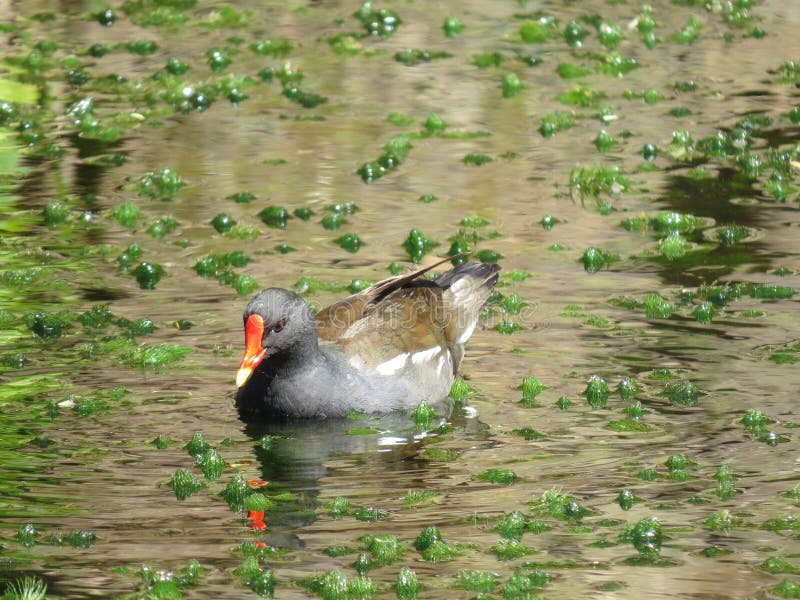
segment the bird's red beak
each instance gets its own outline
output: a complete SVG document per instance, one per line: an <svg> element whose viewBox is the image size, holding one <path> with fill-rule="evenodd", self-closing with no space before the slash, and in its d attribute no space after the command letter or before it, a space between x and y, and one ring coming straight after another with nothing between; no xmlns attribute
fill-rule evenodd
<svg viewBox="0 0 800 600"><path fill-rule="evenodd" d="M245 351L238 369L236 381L237 387L241 387L247 382L253 371L261 362L265 356L266 350L261 344L264 331L264 322L262 317L257 314L251 314L247 319L245 325Z"/></svg>

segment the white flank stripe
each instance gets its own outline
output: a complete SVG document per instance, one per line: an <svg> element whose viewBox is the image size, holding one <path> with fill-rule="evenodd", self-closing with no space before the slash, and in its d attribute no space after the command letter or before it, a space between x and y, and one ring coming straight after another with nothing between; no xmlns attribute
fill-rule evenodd
<svg viewBox="0 0 800 600"><path fill-rule="evenodd" d="M446 357L441 355L437 364L437 376L441 374L444 368L446 361Z"/></svg>
<svg viewBox="0 0 800 600"><path fill-rule="evenodd" d="M419 351L411 355L411 359L413 364L417 365L422 364L432 358L436 355L441 352L442 348L439 346L437 346L423 351Z"/></svg>
<svg viewBox="0 0 800 600"><path fill-rule="evenodd" d="M476 320L466 329L465 329L456 341L456 343L461 344L465 344L469 339L474 331L477 324L477 320Z"/></svg>
<svg viewBox="0 0 800 600"><path fill-rule="evenodd" d="M403 353L391 359L376 366L375 370L381 375L391 375L404 367L407 361L408 353Z"/></svg>

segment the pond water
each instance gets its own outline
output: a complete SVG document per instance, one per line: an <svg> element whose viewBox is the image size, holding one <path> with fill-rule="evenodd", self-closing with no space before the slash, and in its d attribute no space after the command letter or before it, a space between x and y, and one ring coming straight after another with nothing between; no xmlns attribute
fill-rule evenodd
<svg viewBox="0 0 800 600"><path fill-rule="evenodd" d="M0 284L0 583L32 575L47 585L47 598L146 597L413 597L413 583L397 587L402 568L415 572L421 598L747 598L800 597L797 376L800 332L796 296L800 248L797 174L800 169L800 7L772 0L627 2L375 2L198 3L173 0L106 5L98 2L6 4L0 12L5 53L0 72ZM242 424L233 405L235 373L243 346L241 311L255 288L297 288L316 308L413 263L403 244L414 229L438 244L415 258L423 265L461 249L502 265L501 282L469 344L453 409L424 424L404 415L309 422ZM443 541L424 540L428 527L437 527ZM265 527L246 510L262 507Z"/></svg>

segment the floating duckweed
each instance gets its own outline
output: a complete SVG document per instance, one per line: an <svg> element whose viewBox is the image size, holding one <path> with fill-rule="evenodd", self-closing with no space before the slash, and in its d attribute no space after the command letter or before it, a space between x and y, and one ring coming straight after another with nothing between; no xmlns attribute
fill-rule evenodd
<svg viewBox="0 0 800 600"><path fill-rule="evenodd" d="M199 465L202 472L206 479L213 481L221 477L225 467L225 460L212 448L208 448L199 460Z"/></svg>
<svg viewBox="0 0 800 600"><path fill-rule="evenodd" d="M413 600L417 595L421 587L417 577L413 570L405 566L400 569L395 586L395 592L398 600Z"/></svg>
<svg viewBox="0 0 800 600"><path fill-rule="evenodd" d="M748 237L749 233L748 229L746 227L737 225L727 225L720 228L716 231L716 235L723 246L730 247L735 245L740 241Z"/></svg>
<svg viewBox="0 0 800 600"><path fill-rule="evenodd" d="M410 230L408 237L402 244L413 263L419 263L424 256L433 248L439 244L428 238L419 230L415 228Z"/></svg>
<svg viewBox="0 0 800 600"><path fill-rule="evenodd" d="M619 257L610 252L594 247L589 247L584 252L581 258L585 271L589 273L595 273L604 268L609 266L619 259Z"/></svg>
<svg viewBox="0 0 800 600"><path fill-rule="evenodd" d="M460 588L472 592L487 593L491 593L497 585L498 576L493 573L482 571L473 571L462 569L456 576L455 585Z"/></svg>
<svg viewBox="0 0 800 600"><path fill-rule="evenodd" d="M259 492L253 492L244 499L243 508L248 511L261 512L269 510L273 507L273 502L263 494Z"/></svg>
<svg viewBox="0 0 800 600"><path fill-rule="evenodd" d="M172 441L167 435L163 434L160 434L155 438L150 442L159 450L166 449Z"/></svg>
<svg viewBox="0 0 800 600"><path fill-rule="evenodd" d="M212 219L210 223L218 233L225 233L229 231L236 225L236 221L226 213L219 213Z"/></svg>
<svg viewBox="0 0 800 600"><path fill-rule="evenodd" d="M607 49L611 50L617 47L623 38L622 29L615 23L607 21L602 21L597 27L598 38L601 44Z"/></svg>
<svg viewBox="0 0 800 600"><path fill-rule="evenodd" d="M442 496L439 494L424 490L409 490L404 498L405 505L410 509L429 504L435 503Z"/></svg>
<svg viewBox="0 0 800 600"><path fill-rule="evenodd" d="M364 543L364 549L371 553L375 566L385 566L393 563L400 559L407 549L400 543L394 535L376 535L374 536L365 536L362 540Z"/></svg>
<svg viewBox="0 0 800 600"><path fill-rule="evenodd" d="M122 361L129 366L144 369L150 367L157 371L163 366L180 361L186 356L192 352L192 349L185 346L166 344L159 344L152 346L144 346L125 353L122 357Z"/></svg>
<svg viewBox="0 0 800 600"><path fill-rule="evenodd" d="M492 52L488 53L484 53L473 56L473 64L477 67L481 69L492 67L497 67L501 65L504 59L503 55L498 52Z"/></svg>
<svg viewBox="0 0 800 600"><path fill-rule="evenodd" d="M537 552L534 549L524 545L519 540L503 538L490 549L497 556L498 560L505 561L512 560Z"/></svg>
<svg viewBox="0 0 800 600"><path fill-rule="evenodd" d="M570 399L565 396L561 396L555 403L558 409L563 411L567 410L574 403Z"/></svg>
<svg viewBox="0 0 800 600"><path fill-rule="evenodd" d="M122 226L128 228L134 228L136 225L140 217L140 212L138 207L133 202L129 202L118 205L111 213L113 218Z"/></svg>
<svg viewBox="0 0 800 600"><path fill-rule="evenodd" d="M235 276L231 284L235 291L241 296L246 296L251 294L260 287L259 285L252 276L239 274Z"/></svg>
<svg viewBox="0 0 800 600"><path fill-rule="evenodd" d="M363 242L356 233L348 233L334 240L334 242L347 252L356 253L364 243Z"/></svg>
<svg viewBox="0 0 800 600"><path fill-rule="evenodd" d="M125 46L130 53L140 56L148 56L154 54L158 47L157 44L151 40L135 40L126 43Z"/></svg>
<svg viewBox="0 0 800 600"><path fill-rule="evenodd" d="M714 314L715 310L712 304L706 303L701 303L694 308L693 314L696 320L700 323L704 324L708 324L712 321Z"/></svg>
<svg viewBox="0 0 800 600"><path fill-rule="evenodd" d="M624 177L618 167L607 167L592 166L588 167L576 167L571 170L569 178L570 196L574 199L576 193L583 202L587 196L598 199L601 194L617 195L627 190L630 185L630 180Z"/></svg>
<svg viewBox="0 0 800 600"><path fill-rule="evenodd" d="M572 112L564 111L555 111L542 116L539 120L539 126L538 130L543 137L551 137L557 133L572 128L575 124L575 117Z"/></svg>
<svg viewBox="0 0 800 600"><path fill-rule="evenodd" d="M421 554L424 560L431 562L437 562L450 559L459 555L462 551L455 545L449 544L443 541L439 529L435 526L429 526L422 531L415 540L414 546Z"/></svg>
<svg viewBox="0 0 800 600"><path fill-rule="evenodd" d="M71 214L70 208L62 201L56 199L52 199L48 201L43 210L43 215L45 223L50 227L66 222Z"/></svg>
<svg viewBox="0 0 800 600"><path fill-rule="evenodd" d="M559 219L550 215L546 215L538 222L544 229L548 231L552 230L553 226L562 222Z"/></svg>
<svg viewBox="0 0 800 600"><path fill-rule="evenodd" d="M399 16L394 11L382 8L380 9L375 8L373 2L369 0L363 2L359 9L354 15L362 24L369 35L375 35L383 37L387 37L393 34L402 22Z"/></svg>
<svg viewBox="0 0 800 600"><path fill-rule="evenodd" d="M218 73L222 71L230 65L231 59L229 58L225 49L215 48L206 52L206 62L214 73Z"/></svg>
<svg viewBox="0 0 800 600"><path fill-rule="evenodd" d="M697 405L699 393L696 385L688 381L683 381L679 382L668 382L665 386L663 394L667 396L672 403L687 406L692 406Z"/></svg>
<svg viewBox="0 0 800 600"><path fill-rule="evenodd" d="M646 294L643 302L646 316L653 319L657 318L662 319L668 319L674 311L674 309L671 303L657 293Z"/></svg>
<svg viewBox="0 0 800 600"><path fill-rule="evenodd" d="M250 49L256 54L260 56L272 56L276 58L279 58L287 56L291 53L293 46L291 42L287 39L278 39L274 40L266 39L254 43L250 45Z"/></svg>
<svg viewBox="0 0 800 600"><path fill-rule="evenodd" d="M398 135L391 139L384 147L384 153L376 161L363 164L357 171L365 183L370 183L375 180L384 176L397 168L402 161L406 158L411 148L410 138L406 135Z"/></svg>
<svg viewBox="0 0 800 600"><path fill-rule="evenodd" d="M688 243L686 239L677 231L671 232L659 242L658 247L662 254L669 260L675 260L682 257L686 254Z"/></svg>
<svg viewBox="0 0 800 600"><path fill-rule="evenodd" d="M761 411L757 409L749 408L745 413L741 421L745 428L751 430L758 430L764 427L772 421Z"/></svg>
<svg viewBox="0 0 800 600"><path fill-rule="evenodd" d="M504 585L501 590L502 596L507 599L527 598L535 600L542 597L537 594L532 593L537 589L545 586L549 579L549 575L544 571L540 569L534 569L526 573L520 570L515 570L509 579Z"/></svg>
<svg viewBox="0 0 800 600"><path fill-rule="evenodd" d="M201 482L193 476L191 472L185 469L177 469L169 483L170 487L172 488L178 500L185 500L202 487Z"/></svg>
<svg viewBox="0 0 800 600"><path fill-rule="evenodd" d="M490 249L484 249L475 253L475 257L482 263L492 264L496 264L503 256L495 251Z"/></svg>
<svg viewBox="0 0 800 600"><path fill-rule="evenodd" d="M367 506L365 507L360 507L353 511L353 516L360 521L364 521L368 523L373 523L382 519L386 516L386 513L379 509L372 506Z"/></svg>
<svg viewBox="0 0 800 600"><path fill-rule="evenodd" d="M577 86L569 90L558 95L556 99L562 103L584 108L595 106L601 101L606 98L606 94L602 92L593 90L581 86Z"/></svg>
<svg viewBox="0 0 800 600"><path fill-rule="evenodd" d="M502 304L503 309L509 314L518 315L527 304L517 293L513 293L503 299Z"/></svg>
<svg viewBox="0 0 800 600"><path fill-rule="evenodd" d="M244 510L244 501L251 492L244 478L240 475L236 475L225 487L220 494L225 500L231 509L236 511L240 511Z"/></svg>
<svg viewBox="0 0 800 600"><path fill-rule="evenodd" d="M562 493L561 488L553 487L542 494L539 500L536 500L531 503L533 511L539 515L548 515L556 519L577 520L581 519L587 512L573 495Z"/></svg>
<svg viewBox="0 0 800 600"><path fill-rule="evenodd" d="M291 218L288 212L284 207L278 206L269 206L260 211L257 215L266 226L283 229L286 225L289 218Z"/></svg>
<svg viewBox="0 0 800 600"><path fill-rule="evenodd" d="M495 527L494 530L498 532L504 538L516 540L520 540L528 525L528 520L522 512L515 511L506 514Z"/></svg>
<svg viewBox="0 0 800 600"><path fill-rule="evenodd" d="M599 152L607 152L613 148L617 143L616 139L609 133L604 129L598 133L593 142L595 146Z"/></svg>
<svg viewBox="0 0 800 600"><path fill-rule="evenodd" d="M116 20L116 15L114 9L108 8L98 12L93 15L94 19L103 26L108 27L112 26Z"/></svg>
<svg viewBox="0 0 800 600"><path fill-rule="evenodd" d="M333 499L325 505L325 507L331 517L335 519L338 519L350 513L351 505L349 499L340 496Z"/></svg>
<svg viewBox="0 0 800 600"><path fill-rule="evenodd" d="M462 378L458 377L452 383L449 395L454 401L461 402L465 401L468 397L474 393L474 391L470 385Z"/></svg>
<svg viewBox="0 0 800 600"><path fill-rule="evenodd" d="M582 26L577 21L572 20L565 26L564 33L564 38L568 45L573 48L580 48L584 39L589 35L589 31Z"/></svg>
<svg viewBox="0 0 800 600"><path fill-rule="evenodd" d="M740 524L741 520L735 517L725 508L714 513L703 522L704 525L713 531L724 533L727 533L732 528Z"/></svg>
<svg viewBox="0 0 800 600"><path fill-rule="evenodd" d="M96 535L92 531L76 530L65 534L59 533L53 534L48 537L48 543L55 545L62 545L66 544L74 548L81 548L85 549L91 547L96 539Z"/></svg>
<svg viewBox="0 0 800 600"><path fill-rule="evenodd" d="M635 524L627 526L620 537L620 542L630 542L639 553L642 558L650 560L657 559L659 556L663 539L663 535L660 522L654 517L648 517L642 519Z"/></svg>
<svg viewBox="0 0 800 600"><path fill-rule="evenodd" d="M129 336L133 337L145 335L151 335L156 329L155 324L148 318L140 318L131 322L126 320L120 319L116 323L121 327L126 328Z"/></svg>
<svg viewBox="0 0 800 600"><path fill-rule="evenodd" d="M428 428L429 427L435 415L432 407L424 400L418 404L412 414L412 419L418 427Z"/></svg>
<svg viewBox="0 0 800 600"><path fill-rule="evenodd" d="M502 320L494 325L493 329L498 332L505 335L511 335L516 333L525 329L523 325L517 322L513 321L506 320Z"/></svg>
<svg viewBox="0 0 800 600"><path fill-rule="evenodd" d="M524 427L521 429L514 429L511 433L519 436L524 439L529 441L534 440L539 440L547 436L540 431L536 431L536 430L529 427Z"/></svg>
<svg viewBox="0 0 800 600"><path fill-rule="evenodd" d="M590 406L594 409L606 408L609 395L609 389L608 385L604 379L597 375L592 375L589 379L584 394Z"/></svg>
<svg viewBox="0 0 800 600"><path fill-rule="evenodd" d="M364 576L373 566L372 559L364 553L360 553L352 565L358 574Z"/></svg>
<svg viewBox="0 0 800 600"><path fill-rule="evenodd" d="M433 52L425 50L413 49L406 49L398 52L393 56L395 60L408 66L413 66L422 63L426 63L432 60L442 58L447 58L451 56L448 52Z"/></svg>
<svg viewBox="0 0 800 600"><path fill-rule="evenodd" d="M520 37L523 42L529 44L535 44L542 43L558 35L557 26L554 18L550 16L544 16L537 20L525 20L520 27L519 32Z"/></svg>
<svg viewBox="0 0 800 600"><path fill-rule="evenodd" d="M761 299L789 299L793 297L794 291L792 287L767 284L748 284L746 287L747 292L752 298Z"/></svg>
<svg viewBox="0 0 800 600"><path fill-rule="evenodd" d="M517 388L522 391L523 401L533 402L538 395L546 388L535 376L527 376L523 378L522 384Z"/></svg>
<svg viewBox="0 0 800 600"><path fill-rule="evenodd" d="M629 377L625 377L618 383L618 392L623 401L628 402L632 401L641 390L641 386L633 379Z"/></svg>
<svg viewBox="0 0 800 600"><path fill-rule="evenodd" d="M685 455L681 453L679 453L670 456L664 463L670 471L685 471L687 467L691 464Z"/></svg>
<svg viewBox="0 0 800 600"><path fill-rule="evenodd" d="M55 339L61 337L64 331L70 325L71 317L68 312L53 313L41 312L43 313L26 314L24 318L27 326L37 336L44 339Z"/></svg>
<svg viewBox="0 0 800 600"><path fill-rule="evenodd" d="M492 162L493 159L488 155L473 153L469 153L462 158L462 162L467 165L480 166L487 163Z"/></svg>
<svg viewBox="0 0 800 600"><path fill-rule="evenodd" d="M774 556L770 556L763 562L759 566L760 569L774 575L781 573L800 574L800 568L785 560ZM794 593L790 595L778 594L782 597L795 598L800 596L800 587L795 584L792 584L795 589ZM788 580L784 580L784 582L788 582Z"/></svg>
<svg viewBox="0 0 800 600"><path fill-rule="evenodd" d="M696 16L692 15L682 29L671 37L672 41L680 44L691 45L699 37L702 27L702 23L698 20Z"/></svg>
<svg viewBox="0 0 800 600"><path fill-rule="evenodd" d="M445 448L432 446L428 446L423 450L422 455L426 460L438 462L450 462L456 460L459 456L458 451L450 448Z"/></svg>
<svg viewBox="0 0 800 600"><path fill-rule="evenodd" d="M248 203L253 201L256 197L253 193L245 191L246 192L238 192L230 195L225 198L233 201L236 203Z"/></svg>
<svg viewBox="0 0 800 600"><path fill-rule="evenodd" d="M33 547L36 543L36 539L39 535L39 533L31 522L19 527L16 537L23 547Z"/></svg>
<svg viewBox="0 0 800 600"><path fill-rule="evenodd" d="M570 79L584 77L590 74L592 72L587 69L571 63L560 63L556 70L557 74L563 79Z"/></svg>
<svg viewBox="0 0 800 600"><path fill-rule="evenodd" d="M522 89L523 85L518 75L514 73L508 73L503 76L502 83L502 94L504 98L511 98L517 95Z"/></svg>
<svg viewBox="0 0 800 600"><path fill-rule="evenodd" d="M148 172L139 179L138 184L138 190L140 195L149 197L158 200L168 201L173 199L177 193L185 184L177 173L169 167L164 167L159 173Z"/></svg>
<svg viewBox="0 0 800 600"><path fill-rule="evenodd" d="M141 262L132 272L138 283L141 289L145 289L150 290L155 289L156 286L165 273L164 268L160 265L153 263L145 262Z"/></svg>
<svg viewBox="0 0 800 600"><path fill-rule="evenodd" d="M598 67L598 71L607 75L614 77L621 77L626 74L639 67L639 63L635 59L621 55L617 52L613 51L605 55L598 56L597 58L600 63Z"/></svg>
<svg viewBox="0 0 800 600"><path fill-rule="evenodd" d="M490 469L476 476L477 479L494 483L498 483L506 486L511 485L518 480L517 475L511 469Z"/></svg>
<svg viewBox="0 0 800 600"><path fill-rule="evenodd" d="M443 25L443 31L447 37L453 37L459 33L464 29L463 23L456 17L451 16L447 16L444 20Z"/></svg>
<svg viewBox="0 0 800 600"><path fill-rule="evenodd" d="M627 511L631 509L636 501L636 497L632 491L628 489L624 489L620 491L617 500L618 504L622 510Z"/></svg>

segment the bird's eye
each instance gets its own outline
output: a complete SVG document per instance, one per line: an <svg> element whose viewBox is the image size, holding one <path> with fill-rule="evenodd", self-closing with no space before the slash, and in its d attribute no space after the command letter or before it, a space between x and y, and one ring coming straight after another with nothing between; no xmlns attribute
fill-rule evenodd
<svg viewBox="0 0 800 600"><path fill-rule="evenodd" d="M276 333L281 331L285 325L285 323L283 320L279 321L273 326L272 330Z"/></svg>

